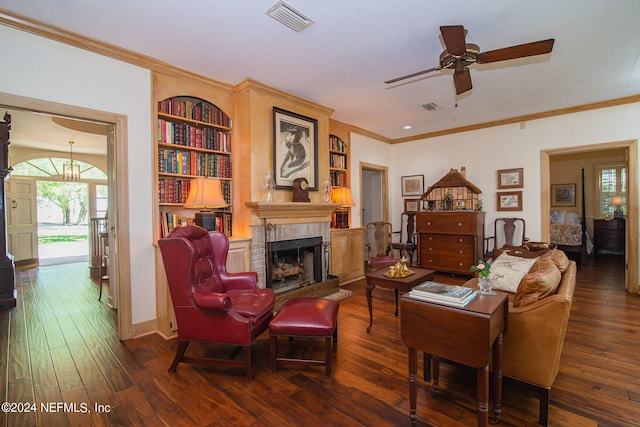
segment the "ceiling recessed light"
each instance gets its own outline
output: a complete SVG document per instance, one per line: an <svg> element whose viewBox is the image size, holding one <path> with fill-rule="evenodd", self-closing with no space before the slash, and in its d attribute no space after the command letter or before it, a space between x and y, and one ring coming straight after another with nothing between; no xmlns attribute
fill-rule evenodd
<svg viewBox="0 0 640 427"><path fill-rule="evenodd" d="M411 125L406 125L402 127L402 129L407 130L409 130L413 128L413 126Z"/></svg>

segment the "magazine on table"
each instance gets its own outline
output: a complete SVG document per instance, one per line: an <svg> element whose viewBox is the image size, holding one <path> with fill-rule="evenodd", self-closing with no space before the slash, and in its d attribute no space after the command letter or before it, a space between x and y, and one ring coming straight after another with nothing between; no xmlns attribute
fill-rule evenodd
<svg viewBox="0 0 640 427"><path fill-rule="evenodd" d="M410 291L408 295L412 298L423 301L430 302L458 307L464 307L475 299L478 292L472 289L469 294L462 298L458 299L444 299L440 297L436 294L429 294L428 292L424 292L418 291L419 292Z"/></svg>
<svg viewBox="0 0 640 427"><path fill-rule="evenodd" d="M410 292L413 295L421 295L430 297L434 299L456 302L462 301L470 295L476 292L473 288L456 285L449 285L432 281L428 281L412 288Z"/></svg>

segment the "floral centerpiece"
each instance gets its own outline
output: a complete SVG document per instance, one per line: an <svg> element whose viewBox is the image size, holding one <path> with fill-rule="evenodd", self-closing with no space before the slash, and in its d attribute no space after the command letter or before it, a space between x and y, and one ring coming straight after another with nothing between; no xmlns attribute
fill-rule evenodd
<svg viewBox="0 0 640 427"><path fill-rule="evenodd" d="M493 278L491 274L490 268L491 264L482 260L479 260L478 263L470 268L470 272L474 273L478 272L478 284L480 288L480 294L491 294L492 290L492 286Z"/></svg>
<svg viewBox="0 0 640 427"><path fill-rule="evenodd" d="M469 271L473 273L477 272L479 277L488 277L491 275L490 268L490 263L486 262L482 260L479 260L477 264L472 266Z"/></svg>

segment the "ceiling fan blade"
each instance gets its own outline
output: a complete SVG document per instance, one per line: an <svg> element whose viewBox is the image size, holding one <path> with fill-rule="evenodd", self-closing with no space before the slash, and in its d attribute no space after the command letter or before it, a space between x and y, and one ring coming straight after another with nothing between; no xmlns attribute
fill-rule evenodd
<svg viewBox="0 0 640 427"><path fill-rule="evenodd" d="M457 56L461 56L466 53L466 49L465 34L464 27L460 25L453 26L441 26L440 29L446 48L452 55Z"/></svg>
<svg viewBox="0 0 640 427"><path fill-rule="evenodd" d="M508 60L525 57L533 56L550 53L553 47L554 39L549 39L541 41L523 44L505 48L480 53L476 58L476 62L480 64Z"/></svg>
<svg viewBox="0 0 640 427"><path fill-rule="evenodd" d="M459 95L463 93L472 89L472 84L469 69L465 68L464 71L459 73L457 71L454 75L454 83L456 90L456 94Z"/></svg>
<svg viewBox="0 0 640 427"><path fill-rule="evenodd" d="M414 73L400 77L389 80L384 82L385 84L389 84L421 75L431 72L436 71L441 69L441 67L435 67L425 70L424 70Z"/></svg>

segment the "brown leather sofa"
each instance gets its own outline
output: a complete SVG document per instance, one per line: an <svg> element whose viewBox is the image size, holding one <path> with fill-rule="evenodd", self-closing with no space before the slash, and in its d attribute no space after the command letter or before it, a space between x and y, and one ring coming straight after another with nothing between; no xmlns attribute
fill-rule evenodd
<svg viewBox="0 0 640 427"><path fill-rule="evenodd" d="M561 272L560 282L555 292L539 298L535 295L524 306L513 306L522 295L518 295L523 283L515 294L510 295L510 299L507 330L503 339L503 375L533 386L540 392L539 424L546 426L548 421L548 408L551 388L557 376L576 283L577 263L568 260L562 251L553 250L553 258L550 250L532 252L529 248L512 248L506 249L510 255L528 257L546 254L552 258ZM537 282L532 285L530 281L529 288L537 287ZM538 266L534 265L530 272Z"/></svg>

